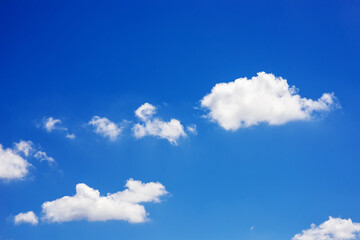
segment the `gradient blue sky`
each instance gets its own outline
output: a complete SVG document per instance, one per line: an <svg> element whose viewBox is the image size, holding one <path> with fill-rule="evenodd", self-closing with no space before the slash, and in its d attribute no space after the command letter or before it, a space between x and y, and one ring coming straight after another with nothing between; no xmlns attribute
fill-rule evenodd
<svg viewBox="0 0 360 240"><path fill-rule="evenodd" d="M22 181L0 181L0 239L152 239L161 240L206 239L287 240L313 223L320 224L332 216L360 221L360 145L360 106L359 58L360 54L360 1L200 1L1 1L0 7L0 144L7 148L20 140L32 140L57 161L56 166L50 167L45 163L35 161L28 177ZM229 82L241 77L251 77L261 70L287 79L289 84L297 87L301 96L317 100L323 92L334 92L342 107L312 121L297 121L278 126L260 125L228 132L217 124L202 117L205 112L199 108L201 99L219 82ZM156 204L145 204L151 221L134 225L124 221L91 222L75 221L58 224L41 222L36 226L25 224L15 226L11 218L20 212L33 211L39 215L43 202L74 194L76 183L85 183L104 194L121 191L129 177L145 182L160 181L170 194ZM86 124L94 115L104 116L115 122L126 120L137 122L134 111L146 101L158 107L158 116L165 120L175 117L185 125L196 124L198 133L182 139L176 147L165 140L152 137L134 139L129 128L114 142L95 134ZM66 139L61 131L47 132L38 125L45 116L61 119L64 126L77 135L75 140Z"/></svg>

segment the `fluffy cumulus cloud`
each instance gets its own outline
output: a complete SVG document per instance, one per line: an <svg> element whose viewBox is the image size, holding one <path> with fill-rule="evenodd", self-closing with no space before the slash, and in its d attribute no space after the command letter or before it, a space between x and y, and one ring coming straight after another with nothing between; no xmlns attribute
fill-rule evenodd
<svg viewBox="0 0 360 240"><path fill-rule="evenodd" d="M116 140L116 138L120 135L122 131L122 127L116 124L105 117L94 116L89 122L89 125L91 125L95 127L95 132L103 136L104 137L108 137L112 140Z"/></svg>
<svg viewBox="0 0 360 240"><path fill-rule="evenodd" d="M49 117L44 120L43 126L46 130L47 132L51 132L54 130L58 130L62 131L66 133L66 138L73 139L76 137L75 134L69 132L68 128L62 126L61 123L62 123L60 119L56 119L52 117Z"/></svg>
<svg viewBox="0 0 360 240"><path fill-rule="evenodd" d="M146 103L141 106L135 111L135 115L139 118L144 121L149 120L156 112L156 108L152 105L148 103Z"/></svg>
<svg viewBox="0 0 360 240"><path fill-rule="evenodd" d="M304 230L300 234L296 234L291 240L347 240L360 239L360 223L355 223L350 219L345 219L328 217L330 219L326 221L318 226L312 224L310 229Z"/></svg>
<svg viewBox="0 0 360 240"><path fill-rule="evenodd" d="M0 143L0 179L10 180L21 179L25 177L28 173L29 171L28 169L31 165L28 161L21 156L16 150L8 148L4 149L2 145Z"/></svg>
<svg viewBox="0 0 360 240"><path fill-rule="evenodd" d="M244 78L239 78L232 82L215 84L210 94L206 95L201 101L201 106L209 111L207 117L216 122L222 127L227 130L236 130L242 127L249 127L263 122L272 125L280 125L291 121L300 120L308 120L312 118L315 112L321 112L328 111L335 105L335 97L333 93L324 93L319 99L315 100L304 98L297 94L297 90L294 86L290 87L285 79L264 72L260 72L254 77L250 79Z"/></svg>
<svg viewBox="0 0 360 240"><path fill-rule="evenodd" d="M122 191L104 196L101 196L98 190L92 188L82 183L76 185L76 194L73 196L66 196L56 200L43 203L42 207L43 217L43 221L54 222L64 222L78 220L98 221L117 220L123 220L132 223L137 223L146 222L148 214L145 209L140 203L151 202L160 202L160 197L167 194L165 187L160 183L156 182L144 183L130 179L126 183L126 189Z"/></svg>
<svg viewBox="0 0 360 240"><path fill-rule="evenodd" d="M37 150L32 141L25 141L21 140L20 142L14 144L14 148L4 148L0 143L0 179L11 180L19 179L23 179L28 173L29 169L32 165L28 161L29 158L35 158L41 161L45 160L52 163L56 161L53 158L48 156L45 152Z"/></svg>
<svg viewBox="0 0 360 240"><path fill-rule="evenodd" d="M18 225L19 224L24 223L28 223L33 225L37 225L38 223L38 219L34 212L32 211L31 211L24 213L20 213L14 217L14 224Z"/></svg>
<svg viewBox="0 0 360 240"><path fill-rule="evenodd" d="M176 119L172 119L168 122L160 120L159 118L155 118L152 116L156 113L156 108L152 105L148 103L145 103L136 110L135 115L144 123L137 123L133 128L134 136L137 138L141 138L145 136L156 136L161 138L166 139L172 144L176 145L179 138L188 136L184 133L184 128L180 121Z"/></svg>

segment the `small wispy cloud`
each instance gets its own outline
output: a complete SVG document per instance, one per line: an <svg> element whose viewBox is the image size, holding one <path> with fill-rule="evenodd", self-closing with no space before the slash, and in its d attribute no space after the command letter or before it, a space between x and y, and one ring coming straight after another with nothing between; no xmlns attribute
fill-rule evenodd
<svg viewBox="0 0 360 240"><path fill-rule="evenodd" d="M192 125L188 125L186 128L187 132L192 133L190 134L195 134L196 136L197 132L197 126L194 124L190 124Z"/></svg>
<svg viewBox="0 0 360 240"><path fill-rule="evenodd" d="M39 160L42 161L47 161L49 163L53 163L55 162L54 158L48 156L45 152L41 151L39 151L35 153L34 157Z"/></svg>
<svg viewBox="0 0 360 240"><path fill-rule="evenodd" d="M76 137L75 134L66 134L66 138L73 139L77 138Z"/></svg>
<svg viewBox="0 0 360 240"><path fill-rule="evenodd" d="M70 133L68 128L62 126L62 122L60 119L56 119L52 117L47 117L49 118L45 118L43 122L43 126L46 131L50 133L51 132L55 130L60 131L66 132L65 133L66 138L73 139L77 138L76 137L74 133Z"/></svg>

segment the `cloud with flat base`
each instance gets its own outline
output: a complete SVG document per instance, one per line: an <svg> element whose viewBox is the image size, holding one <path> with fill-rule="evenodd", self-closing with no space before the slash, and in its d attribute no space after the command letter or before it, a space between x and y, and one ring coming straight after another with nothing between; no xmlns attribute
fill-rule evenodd
<svg viewBox="0 0 360 240"><path fill-rule="evenodd" d="M51 223L58 222L58 223L78 220L97 221L120 220L126 221L132 223L139 223L146 222L148 214L141 203L153 202L158 203L160 202L160 198L168 193L163 185L158 182L143 183L132 179L129 179L125 185L126 189L112 194L109 193L105 196L101 196L99 191L90 187L83 183L76 184L76 194L72 196L67 196L51 201L43 202L42 209L43 216L41 220Z"/></svg>
<svg viewBox="0 0 360 240"><path fill-rule="evenodd" d="M38 223L38 219L34 212L32 211L31 211L24 213L20 213L15 216L14 219L14 224L17 225L25 223L28 223L32 225L37 225Z"/></svg>
<svg viewBox="0 0 360 240"><path fill-rule="evenodd" d="M302 233L296 234L291 240L352 240L360 238L360 223L356 223L350 219L335 218L329 217L329 220L326 221L317 226L315 224L311 224L311 228L302 231Z"/></svg>
<svg viewBox="0 0 360 240"><path fill-rule="evenodd" d="M209 111L205 117L217 123L226 130L234 130L254 126L260 123L266 123L270 125L281 125L293 121L304 121L311 120L316 113L328 112L332 109L340 106L337 102L334 93L323 93L319 99L315 100L305 98L300 96L295 86L290 87L286 79L263 72L259 72L258 74L250 79L244 78L239 78L232 82L216 84L208 95L204 96L201 102L201 107Z"/></svg>

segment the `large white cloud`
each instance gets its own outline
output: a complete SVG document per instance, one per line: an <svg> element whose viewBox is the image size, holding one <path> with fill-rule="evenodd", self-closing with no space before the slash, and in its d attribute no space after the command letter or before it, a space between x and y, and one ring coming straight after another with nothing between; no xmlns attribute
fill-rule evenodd
<svg viewBox="0 0 360 240"><path fill-rule="evenodd" d="M43 220L50 222L64 222L78 220L98 221L117 220L123 220L132 223L137 223L146 222L148 214L145 209L140 203L149 202L160 202L160 197L167 194L165 187L160 183L156 182L144 183L130 179L129 179L126 184L127 189L113 194L108 194L105 196L101 196L98 190L93 189L82 183L76 185L76 194L73 196L66 196L53 201L45 202L42 206Z"/></svg>
<svg viewBox="0 0 360 240"><path fill-rule="evenodd" d="M112 140L116 140L117 137L121 134L122 128L123 127L119 126L105 117L102 118L98 116L94 116L89 122L89 124L95 127L95 132L105 137L109 137Z"/></svg>
<svg viewBox="0 0 360 240"><path fill-rule="evenodd" d="M29 223L33 225L37 225L38 223L38 219L34 212L32 211L28 211L30 212L22 213L17 214L14 218L14 224L19 225L17 224L25 223Z"/></svg>
<svg viewBox="0 0 360 240"><path fill-rule="evenodd" d="M324 93L319 99L314 100L301 97L294 86L290 87L285 79L264 72L260 72L254 77L250 79L244 78L239 78L232 82L216 84L211 91L211 93L205 96L201 101L201 106L209 110L207 117L216 122L222 127L227 130L236 130L242 127L247 127L256 125L262 122L272 125L280 125L291 121L300 120L310 120L315 112L328 111L335 105L335 98L333 93Z"/></svg>
<svg viewBox="0 0 360 240"><path fill-rule="evenodd" d="M310 229L304 230L300 234L296 234L291 240L347 240L360 239L360 223L355 223L350 219L345 219L328 217L330 219L326 221L318 226L312 224Z"/></svg>
<svg viewBox="0 0 360 240"><path fill-rule="evenodd" d="M15 151L12 149L8 148L4 149L2 145L0 143L0 179L12 180L25 178L24 177L28 174L29 170L27 169L32 165Z"/></svg>
<svg viewBox="0 0 360 240"><path fill-rule="evenodd" d="M134 136L137 138L141 138L145 136L157 136L161 138L167 139L170 143L176 145L179 138L188 136L184 133L184 128L180 121L176 119L172 119L167 122L163 121L158 118L152 118L156 111L156 108L152 105L148 103L145 103L136 110L135 114L139 119L143 121L143 123L137 123L133 128Z"/></svg>

